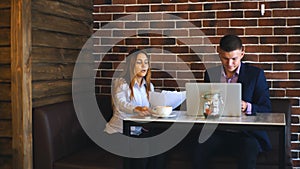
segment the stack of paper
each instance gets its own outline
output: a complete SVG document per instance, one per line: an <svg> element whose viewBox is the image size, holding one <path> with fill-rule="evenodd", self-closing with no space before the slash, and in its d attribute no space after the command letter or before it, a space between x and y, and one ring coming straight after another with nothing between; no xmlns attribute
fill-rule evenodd
<svg viewBox="0 0 300 169"><path fill-rule="evenodd" d="M174 109L180 105L186 98L186 91L181 92L173 91L167 91L163 90L162 92L150 92L149 98L150 100L151 107L160 106L170 106Z"/></svg>

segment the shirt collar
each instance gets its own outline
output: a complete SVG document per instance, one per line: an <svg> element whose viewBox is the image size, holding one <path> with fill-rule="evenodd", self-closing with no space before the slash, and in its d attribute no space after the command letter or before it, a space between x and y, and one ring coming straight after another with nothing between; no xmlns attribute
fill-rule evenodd
<svg viewBox="0 0 300 169"><path fill-rule="evenodd" d="M141 87L145 86L146 84L146 82L144 78L142 78L142 83ZM134 86L139 87L139 85L138 81L135 81L135 82Z"/></svg>
<svg viewBox="0 0 300 169"><path fill-rule="evenodd" d="M223 77L227 78L226 74L225 73L224 67L222 65L221 67L221 73ZM235 75L238 76L240 71L241 63L236 70Z"/></svg>

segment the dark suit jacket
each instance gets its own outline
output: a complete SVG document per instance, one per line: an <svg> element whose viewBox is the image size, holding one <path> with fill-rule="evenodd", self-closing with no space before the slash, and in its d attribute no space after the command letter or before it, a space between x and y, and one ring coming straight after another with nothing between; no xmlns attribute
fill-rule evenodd
<svg viewBox="0 0 300 169"><path fill-rule="evenodd" d="M256 112L262 113L266 113L271 112L271 103L269 97L269 90L263 70L243 63L241 63L241 66L238 79L238 83L242 83L242 100L243 100L252 104L252 113L254 116ZM271 150L271 144L267 135L266 131L252 131L247 133L255 136L260 144L262 150ZM221 66L208 69L205 73L204 82L220 82L221 74Z"/></svg>

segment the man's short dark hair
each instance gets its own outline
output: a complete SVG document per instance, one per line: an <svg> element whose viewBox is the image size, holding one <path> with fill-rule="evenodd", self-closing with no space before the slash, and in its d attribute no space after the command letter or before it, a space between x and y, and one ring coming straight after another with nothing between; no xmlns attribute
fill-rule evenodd
<svg viewBox="0 0 300 169"><path fill-rule="evenodd" d="M228 52L230 52L238 49L242 49L242 45L243 45L241 40L238 36L234 35L225 35L225 36L221 38L220 43L220 47L223 51Z"/></svg>

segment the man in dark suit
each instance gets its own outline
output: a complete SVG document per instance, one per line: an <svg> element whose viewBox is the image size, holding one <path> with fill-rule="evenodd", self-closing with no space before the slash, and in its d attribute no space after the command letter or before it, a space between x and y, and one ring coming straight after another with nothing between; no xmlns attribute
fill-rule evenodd
<svg viewBox="0 0 300 169"><path fill-rule="evenodd" d="M236 83L242 83L242 100L241 109L244 114L249 115L255 115L256 112L267 113L271 111L271 105L269 97L269 90L263 70L246 64L241 62L241 60L244 56L245 52L240 37L233 35L225 35L220 41L220 47L218 50L219 55L222 65L220 66L211 68L206 71L204 81L209 82ZM216 154L220 153L233 154L238 160L238 169L254 169L256 166L256 160L259 152L270 150L271 146L269 139L265 131L242 131L238 130L224 131L217 131L205 142L197 145L194 162L196 169L205 169L209 168L210 159L212 159Z"/></svg>

